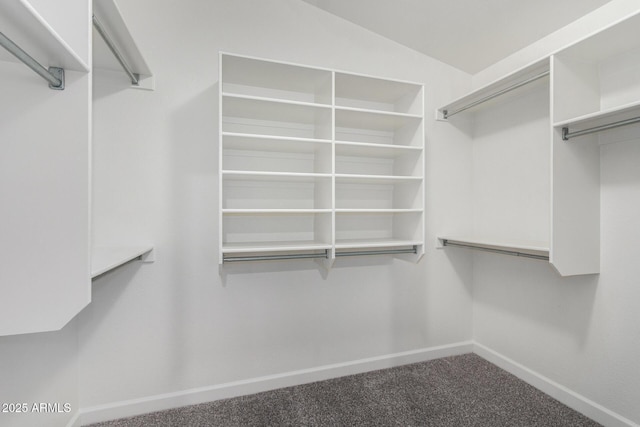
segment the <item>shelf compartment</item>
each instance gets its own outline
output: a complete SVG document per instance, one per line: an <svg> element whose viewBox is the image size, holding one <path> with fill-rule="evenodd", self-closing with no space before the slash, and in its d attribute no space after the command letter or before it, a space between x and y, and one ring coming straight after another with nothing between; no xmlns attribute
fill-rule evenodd
<svg viewBox="0 0 640 427"><path fill-rule="evenodd" d="M278 62L267 61L254 58L231 55L222 53L220 57L221 64L222 86L223 92L228 93L266 97L285 100L331 105L332 101L332 76L330 71L305 67Z"/></svg>
<svg viewBox="0 0 640 427"><path fill-rule="evenodd" d="M479 250L501 254L544 260L549 260L549 245L542 242L508 241L501 240L477 238L459 237L439 237L439 247L458 247L470 249Z"/></svg>
<svg viewBox="0 0 640 427"><path fill-rule="evenodd" d="M423 160L422 151L418 150L397 150L390 149L386 146L380 149L376 149L368 146L363 147L348 145L336 144L335 153L335 173L340 174L373 175L386 176L413 176L418 177L423 175Z"/></svg>
<svg viewBox="0 0 640 427"><path fill-rule="evenodd" d="M335 108L335 139L348 142L357 142L373 144L409 146L422 147L422 142L423 125L421 116L395 113L387 113L368 110Z"/></svg>
<svg viewBox="0 0 640 427"><path fill-rule="evenodd" d="M335 212L335 228L336 248L375 247L390 246L395 243L397 246L422 244L423 240L423 220L422 211L414 212L392 213L381 211L371 211L367 212Z"/></svg>
<svg viewBox="0 0 640 427"><path fill-rule="evenodd" d="M313 139L284 139L272 137L258 137L249 135L231 134L223 134L223 163L228 170L247 171L310 173L332 173L332 146L330 141Z"/></svg>
<svg viewBox="0 0 640 427"><path fill-rule="evenodd" d="M330 176L309 174L279 174L257 173L234 173L225 171L223 175L222 192L222 209L254 209L258 210L287 209L297 210L304 209L332 209L332 181Z"/></svg>
<svg viewBox="0 0 640 427"><path fill-rule="evenodd" d="M472 112L484 106L506 101L516 96L520 96L524 92L535 88L542 84L547 85L549 81L550 63L548 58L546 58L528 65L506 76L473 91L437 109L437 116L439 120L445 120L453 115L463 111Z"/></svg>
<svg viewBox="0 0 640 427"><path fill-rule="evenodd" d="M258 135L318 139L331 139L331 108L317 104L284 102L271 99L253 97L222 95L222 132L228 132Z"/></svg>
<svg viewBox="0 0 640 427"><path fill-rule="evenodd" d="M401 181L356 180L344 179L336 179L335 188L335 202L336 210L357 210L361 209L394 210L399 209L403 210L418 209L422 209L423 199L422 184L421 180Z"/></svg>
<svg viewBox="0 0 640 427"><path fill-rule="evenodd" d="M152 252L155 249L151 246L133 246L131 247L97 247L92 250L91 259L91 278L93 279L128 263L132 261L139 260L145 262L153 262L154 258Z"/></svg>
<svg viewBox="0 0 640 427"><path fill-rule="evenodd" d="M346 107L414 114L422 114L423 107L422 96L422 86L418 84L399 81L386 80L372 77L336 72L335 77L335 102L337 107Z"/></svg>
<svg viewBox="0 0 640 427"><path fill-rule="evenodd" d="M248 252L319 249L331 248L332 213L302 213L268 214L262 213L260 214L224 214L222 220L223 224L222 247L222 253Z"/></svg>
<svg viewBox="0 0 640 427"><path fill-rule="evenodd" d="M52 66L80 72L89 72L89 64L76 52L67 43L28 2L17 0L3 0L0 6L0 26L1 32L46 68ZM20 61L4 49L0 47L0 61L18 62Z"/></svg>

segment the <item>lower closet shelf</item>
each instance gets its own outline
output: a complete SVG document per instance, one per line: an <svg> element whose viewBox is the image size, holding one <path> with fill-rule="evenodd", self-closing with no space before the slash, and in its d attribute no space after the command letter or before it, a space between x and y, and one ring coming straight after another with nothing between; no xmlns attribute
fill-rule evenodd
<svg viewBox="0 0 640 427"><path fill-rule="evenodd" d="M457 247L473 249L502 254L544 260L549 260L549 247L541 242L509 241L503 240L462 237L438 237L439 247Z"/></svg>
<svg viewBox="0 0 640 427"><path fill-rule="evenodd" d="M153 262L151 256L154 249L152 246L132 246L128 247L97 247L92 249L91 266L91 279L95 278L132 261L137 260L143 260L146 262Z"/></svg>

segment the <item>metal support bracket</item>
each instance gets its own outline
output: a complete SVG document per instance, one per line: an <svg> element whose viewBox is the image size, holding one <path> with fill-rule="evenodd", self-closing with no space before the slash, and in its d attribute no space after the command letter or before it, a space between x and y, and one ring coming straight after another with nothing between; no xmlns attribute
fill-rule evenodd
<svg viewBox="0 0 640 427"><path fill-rule="evenodd" d="M64 90L65 88L65 73L63 68L55 67L49 67L48 70L49 73L59 80L60 80L60 84L56 86L51 83L49 84L49 88L50 88L54 90Z"/></svg>

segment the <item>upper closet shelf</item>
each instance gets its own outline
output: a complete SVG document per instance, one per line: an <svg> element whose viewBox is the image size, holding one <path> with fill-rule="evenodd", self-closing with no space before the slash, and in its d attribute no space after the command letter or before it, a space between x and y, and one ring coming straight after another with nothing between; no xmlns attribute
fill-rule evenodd
<svg viewBox="0 0 640 427"><path fill-rule="evenodd" d="M45 67L52 66L74 71L89 72L89 66L62 38L34 8L27 0L3 0L0 4L0 30L3 34ZM18 62L17 58L4 49L0 49L0 61Z"/></svg>
<svg viewBox="0 0 640 427"><path fill-rule="evenodd" d="M442 248L447 246L473 249L502 254L544 260L549 260L549 249L548 245L540 242L507 241L503 240L462 237L438 237L438 247Z"/></svg>
<svg viewBox="0 0 640 427"><path fill-rule="evenodd" d="M130 33L117 5L115 0L94 0L93 5L94 9L93 58L93 64L95 69L124 72L131 81L131 87L148 90L155 90L155 81L151 71Z"/></svg>
<svg viewBox="0 0 640 427"><path fill-rule="evenodd" d="M623 126L634 123L640 122L640 100L629 104L604 110L555 123L553 126L562 130L563 140L568 140L571 138Z"/></svg>
<svg viewBox="0 0 640 427"><path fill-rule="evenodd" d="M528 87L533 83L547 80L550 71L549 58L535 62L478 89L443 106L438 109L436 113L437 120L445 120L456 114L482 105L499 97L505 100L504 95L511 93L516 94L517 89Z"/></svg>
<svg viewBox="0 0 640 427"><path fill-rule="evenodd" d="M137 260L145 262L154 262L153 250L153 246L137 246L133 247L97 247L92 250L91 269L91 278L93 279L132 261Z"/></svg>

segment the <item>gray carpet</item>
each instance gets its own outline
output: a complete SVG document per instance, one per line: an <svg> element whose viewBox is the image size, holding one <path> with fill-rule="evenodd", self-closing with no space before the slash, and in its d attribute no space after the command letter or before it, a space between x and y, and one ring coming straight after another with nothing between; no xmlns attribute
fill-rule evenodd
<svg viewBox="0 0 640 427"><path fill-rule="evenodd" d="M474 354L467 354L420 363L287 388L246 396L169 410L130 418L94 424L90 427L126 427L169 426L173 427L236 426L436 426L440 427L481 426L547 426L551 427L594 426L598 424Z"/></svg>

